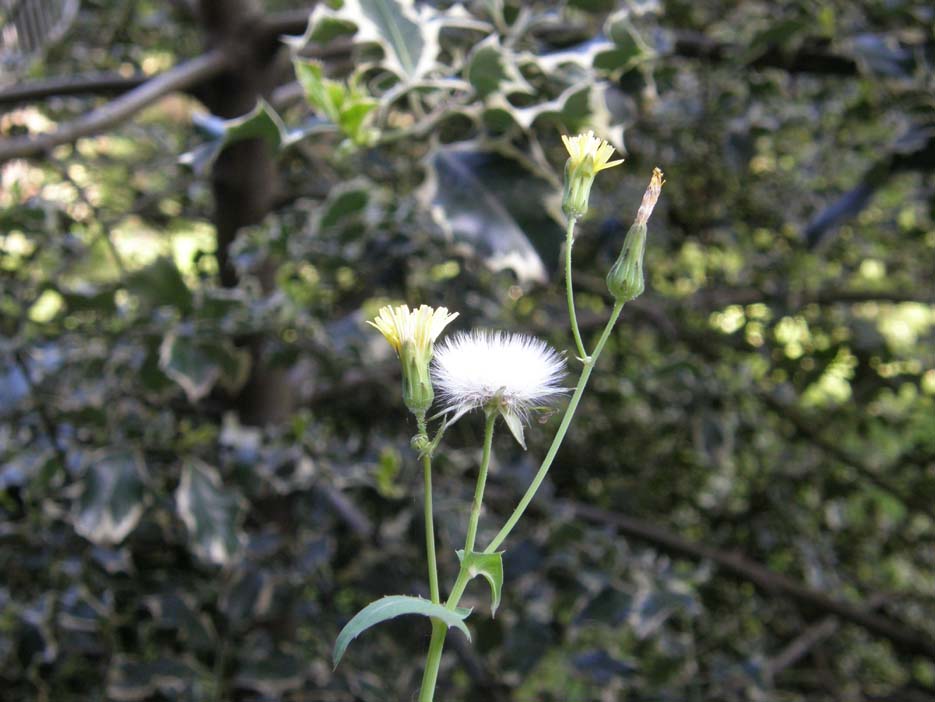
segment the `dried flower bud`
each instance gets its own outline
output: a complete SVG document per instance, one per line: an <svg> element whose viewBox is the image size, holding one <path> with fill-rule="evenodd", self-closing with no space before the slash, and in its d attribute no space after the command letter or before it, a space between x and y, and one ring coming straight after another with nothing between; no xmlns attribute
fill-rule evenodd
<svg viewBox="0 0 935 702"><path fill-rule="evenodd" d="M627 233L622 250L607 276L606 281L609 290L618 302L627 302L639 296L644 290L643 262L647 229L647 222L660 195L664 183L662 171L655 167L650 184L645 193L635 221Z"/></svg>

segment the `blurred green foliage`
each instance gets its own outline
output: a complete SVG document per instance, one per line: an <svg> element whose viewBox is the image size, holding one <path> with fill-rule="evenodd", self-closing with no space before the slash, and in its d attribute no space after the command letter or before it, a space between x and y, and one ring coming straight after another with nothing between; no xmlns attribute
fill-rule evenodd
<svg viewBox="0 0 935 702"><path fill-rule="evenodd" d="M403 40L366 12L381 2L360 0L340 9L320 7L307 35L283 53L332 49L314 85L354 99L365 115L311 100L274 100L234 124L202 116L193 98L172 95L106 134L59 147L45 158L0 164L0 679L10 700L407 700L417 686L429 625L398 619L364 634L333 673L329 654L338 630L363 604L389 593L423 594L419 477L392 352L364 323L386 300L443 305L462 314L457 325L517 329L570 349L560 278L562 134L590 124L625 153L628 162L598 180L575 247L580 322L587 337L600 328L611 306L603 284L655 165L669 181L649 226L646 294L625 309L547 484L506 548L504 600L496 618L469 618L474 640L443 666L439 699L477 700L924 700L935 696L935 662L850 624L668 551L663 544L622 538L609 524L569 517L580 502L638 518L720 551L739 553L812 588L935 635L935 144L933 8L926 2L549 2L393 3ZM25 80L101 70L155 73L203 50L198 22L167 3L86 1L68 37L31 66ZM274 211L230 245L237 286L219 284L208 168L226 144L260 135L276 150L281 181ZM442 582L452 581L476 467L480 423L464 420L447 433L435 480ZM494 533L525 488L555 428L553 419L528 431L529 452L498 440L481 535ZM0 116L0 136L43 130L96 107L99 99L70 97L10 108ZM243 407L246 390L259 380L276 396L275 408ZM475 580L464 602L486 612L487 584Z"/></svg>

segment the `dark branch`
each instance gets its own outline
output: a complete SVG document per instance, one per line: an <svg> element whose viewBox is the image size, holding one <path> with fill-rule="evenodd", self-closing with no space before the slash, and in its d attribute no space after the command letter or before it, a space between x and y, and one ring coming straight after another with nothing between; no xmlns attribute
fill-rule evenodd
<svg viewBox="0 0 935 702"><path fill-rule="evenodd" d="M10 104L57 95L80 94L91 92L125 92L118 98L72 122L64 123L55 131L47 134L0 140L0 163L11 159L39 156L62 144L72 143L83 137L94 135L118 125L165 95L194 88L219 75L229 67L228 58L223 50L215 49L178 65L162 74L146 80L139 77L126 78L103 75L84 78L60 78L33 85L12 89L0 94L0 104ZM258 44L277 41L282 34L301 34L306 27L309 10L273 13L262 19L257 28Z"/></svg>
<svg viewBox="0 0 935 702"><path fill-rule="evenodd" d="M576 517L589 521L612 526L624 535L646 541L670 553L695 560L709 560L725 572L755 585L766 593L784 596L804 607L837 616L841 619L862 627L871 633L889 640L897 648L905 652L935 660L935 641L925 633L914 628L903 622L872 612L872 607L864 603L852 603L833 598L824 593L810 588L796 580L737 554L726 552L687 540L662 528L639 519L587 505L571 502L564 502Z"/></svg>
<svg viewBox="0 0 935 702"><path fill-rule="evenodd" d="M148 80L148 76L141 74L125 76L115 73L98 73L80 76L58 77L18 86L14 86L0 93L0 106L6 106L32 102L52 97L64 97L82 95L103 95L122 94L136 88Z"/></svg>
<svg viewBox="0 0 935 702"><path fill-rule="evenodd" d="M186 89L221 73L226 67L225 54L219 50L214 50L188 61L184 62L164 73L147 81L128 93L74 121L61 125L56 131L43 135L21 137L0 141L0 163L15 158L21 158L45 154L60 144L72 143L83 137L96 134L118 125L136 113L170 93Z"/></svg>

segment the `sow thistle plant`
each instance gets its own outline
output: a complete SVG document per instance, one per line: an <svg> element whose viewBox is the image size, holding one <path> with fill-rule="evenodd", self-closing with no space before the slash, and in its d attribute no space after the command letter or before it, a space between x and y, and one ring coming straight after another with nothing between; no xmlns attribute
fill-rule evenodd
<svg viewBox="0 0 935 702"><path fill-rule="evenodd" d="M598 172L619 165L623 160L611 161L613 147L590 132L562 138L569 154L565 169L563 208L568 218L565 254L565 281L570 323L582 368L558 429L536 475L509 518L489 544L478 549L476 541L496 423L500 418L520 445L526 449L524 432L530 413L548 408L570 391L565 386L566 362L564 356L537 338L517 333L481 330L456 333L436 345L436 341L459 313L424 305L412 310L406 305L384 307L370 324L380 331L396 352L402 367L402 399L416 419L418 431L412 442L423 464L425 536L430 599L403 595L387 596L369 604L349 621L337 638L332 660L336 667L351 641L377 623L405 614L418 614L430 618L432 629L419 700L425 702L433 700L447 629L458 628L470 641L470 633L465 623L471 611L458 606L468 584L481 575L490 585L492 617L499 606L504 577L501 547L524 513L545 478L567 432L594 367L626 303L642 293L646 226L664 183L661 170L655 169L634 222L627 234L620 254L607 276L607 287L615 301L610 316L590 354L586 352L577 324L572 285L571 253L576 222L587 212L591 186ZM437 572L432 495L432 460L447 427L476 409L484 415L485 425L480 463L463 546L456 554L461 565L448 597L442 601ZM429 437L427 414L437 399L440 409L431 419L441 419L433 437Z"/></svg>

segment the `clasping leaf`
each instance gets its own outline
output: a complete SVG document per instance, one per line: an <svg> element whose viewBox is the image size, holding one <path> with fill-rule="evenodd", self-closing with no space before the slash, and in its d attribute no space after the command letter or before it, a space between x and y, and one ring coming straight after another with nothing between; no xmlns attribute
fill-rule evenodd
<svg viewBox="0 0 935 702"><path fill-rule="evenodd" d="M470 642L470 633L463 620L471 613L470 609L458 608L452 610L423 598L397 595L384 597L369 604L348 622L337 637L333 653L333 666L337 666L348 646L358 635L378 623L406 614L417 614L443 621L449 628L454 627L462 631Z"/></svg>
<svg viewBox="0 0 935 702"><path fill-rule="evenodd" d="M466 568L471 579L479 575L484 577L490 585L492 598L491 609L491 615L494 616L500 603L503 580L503 569L502 558L503 552L486 553L470 552L465 556L464 550L458 550L457 554L463 568Z"/></svg>

